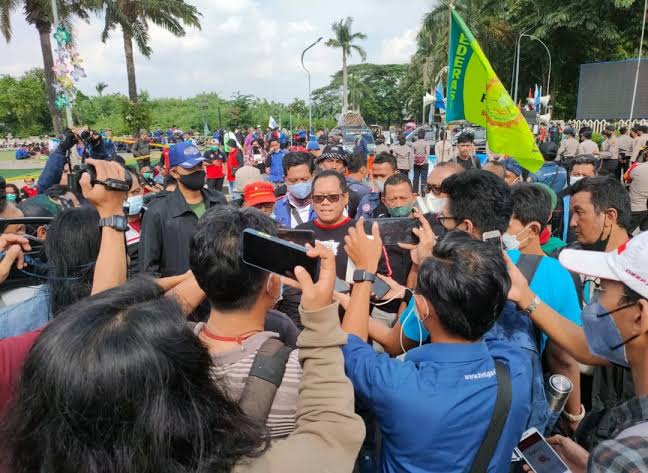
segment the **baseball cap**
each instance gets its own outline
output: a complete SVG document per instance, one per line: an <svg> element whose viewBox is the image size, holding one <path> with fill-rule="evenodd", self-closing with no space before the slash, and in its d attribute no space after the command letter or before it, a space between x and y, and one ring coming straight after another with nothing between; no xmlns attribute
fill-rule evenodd
<svg viewBox="0 0 648 473"><path fill-rule="evenodd" d="M268 182L260 181L258 182L254 182L246 185L243 191L243 198L246 205L251 207L252 206L263 203L272 203L276 202L276 199L274 191L274 186Z"/></svg>
<svg viewBox="0 0 648 473"><path fill-rule="evenodd" d="M552 161L556 158L559 148L557 144L551 141L547 141L540 144L539 149L542 155L545 160Z"/></svg>
<svg viewBox="0 0 648 473"><path fill-rule="evenodd" d="M509 158L501 161L502 163L505 167L507 171L513 172L516 176L520 176L522 173L522 169L515 159L511 158Z"/></svg>
<svg viewBox="0 0 648 473"><path fill-rule="evenodd" d="M339 159L343 161L348 166L348 158L346 152L342 146L336 145L327 145L323 150L322 154L320 156L317 160L318 163L328 158Z"/></svg>
<svg viewBox="0 0 648 473"><path fill-rule="evenodd" d="M169 155L169 167L172 168L178 166L187 169L195 167L204 161L199 149L193 144L185 142L182 142L170 147L168 155Z"/></svg>
<svg viewBox="0 0 648 473"><path fill-rule="evenodd" d="M316 151L320 149L319 145L317 141L309 141L307 144L306 149L310 151L312 150Z"/></svg>
<svg viewBox="0 0 648 473"><path fill-rule="evenodd" d="M259 169L255 167L251 166L244 166L236 171L235 176L235 187L238 192L243 192L247 185L253 182L262 181L261 173Z"/></svg>
<svg viewBox="0 0 648 473"><path fill-rule="evenodd" d="M617 281L622 283L643 297L648 299L648 232L644 232L620 246L615 250L607 253L603 252L567 249L561 252L559 258L561 264L569 270L588 276Z"/></svg>

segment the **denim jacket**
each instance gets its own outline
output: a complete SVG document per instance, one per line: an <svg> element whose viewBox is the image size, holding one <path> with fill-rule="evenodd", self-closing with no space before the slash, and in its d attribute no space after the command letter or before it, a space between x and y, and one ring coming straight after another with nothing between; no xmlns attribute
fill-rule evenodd
<svg viewBox="0 0 648 473"><path fill-rule="evenodd" d="M34 330L43 326L49 321L51 317L48 286L45 284L38 288L34 296L24 301L4 307L0 309L0 339L16 336Z"/></svg>

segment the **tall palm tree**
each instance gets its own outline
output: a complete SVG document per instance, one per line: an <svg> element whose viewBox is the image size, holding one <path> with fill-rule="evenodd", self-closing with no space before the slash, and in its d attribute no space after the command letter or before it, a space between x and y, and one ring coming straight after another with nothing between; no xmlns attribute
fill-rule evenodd
<svg viewBox="0 0 648 473"><path fill-rule="evenodd" d="M108 86L108 84L104 82L100 82L96 84L95 88L100 97L101 95L102 97L103 92Z"/></svg>
<svg viewBox="0 0 648 473"><path fill-rule="evenodd" d="M352 43L356 40L363 40L367 38L366 34L360 32L352 33L352 26L353 20L350 16L345 19L342 19L338 22L334 22L331 27L336 37L328 39L325 45L335 48L340 48L342 52L343 90L342 95L342 113L346 112L348 108L348 84L347 57L351 55L353 51L357 52L364 63L367 57L366 50L362 47Z"/></svg>
<svg viewBox="0 0 648 473"><path fill-rule="evenodd" d="M40 41L47 92L48 108L51 115L54 132L58 134L62 132L62 119L60 111L55 106L56 95L54 87L55 77L52 68L54 64L51 41L52 25L52 14L50 0L0 0L0 31L8 43L12 37L11 13L22 5L26 21L37 29ZM68 26L67 21L74 15L87 21L88 15L87 10L92 8L91 0L74 0L70 1L58 1L58 8L61 21Z"/></svg>
<svg viewBox="0 0 648 473"><path fill-rule="evenodd" d="M133 40L138 49L145 57L150 58L152 50L149 44L149 22L161 27L178 37L183 37L186 33L184 26L200 28L199 16L202 16L195 7L181 0L102 0L105 11L105 23L101 38L103 42L107 41L111 31L119 26L122 31L127 70L129 99L133 102L137 102L137 91L133 50Z"/></svg>

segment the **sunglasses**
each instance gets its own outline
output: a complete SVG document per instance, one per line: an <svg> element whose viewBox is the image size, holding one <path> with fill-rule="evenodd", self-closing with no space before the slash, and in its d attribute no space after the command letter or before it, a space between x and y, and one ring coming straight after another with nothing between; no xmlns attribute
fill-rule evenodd
<svg viewBox="0 0 648 473"><path fill-rule="evenodd" d="M314 203L319 204L323 203L325 199L332 203L337 203L344 194L342 193L338 193L340 194L317 195L312 195L312 199Z"/></svg>
<svg viewBox="0 0 648 473"><path fill-rule="evenodd" d="M275 204L271 202L266 202L264 203L260 203L253 206L254 208L259 209L259 210L264 209L268 210L273 208Z"/></svg>
<svg viewBox="0 0 648 473"><path fill-rule="evenodd" d="M432 193L435 195L440 195L441 191L441 186L439 185L432 185L428 184L427 187L427 191L428 193Z"/></svg>

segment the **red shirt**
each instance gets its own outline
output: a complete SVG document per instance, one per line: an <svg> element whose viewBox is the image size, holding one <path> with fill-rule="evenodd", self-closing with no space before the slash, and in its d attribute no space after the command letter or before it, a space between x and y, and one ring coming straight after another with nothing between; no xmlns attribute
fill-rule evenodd
<svg viewBox="0 0 648 473"><path fill-rule="evenodd" d="M227 158L227 178L228 182L235 182L235 172L234 168L240 168L241 166L237 158L238 152L239 152L237 148L233 148L230 152Z"/></svg>
<svg viewBox="0 0 648 473"><path fill-rule="evenodd" d="M35 188L32 188L26 185L21 188L21 189L28 197L28 198L36 196L38 194L38 190L34 187Z"/></svg>
<svg viewBox="0 0 648 473"><path fill-rule="evenodd" d="M4 417L4 413L8 405L13 399L15 391L19 381L23 366L30 351L33 345L44 328L40 329L17 336L4 339L0 341L0 418Z"/></svg>

